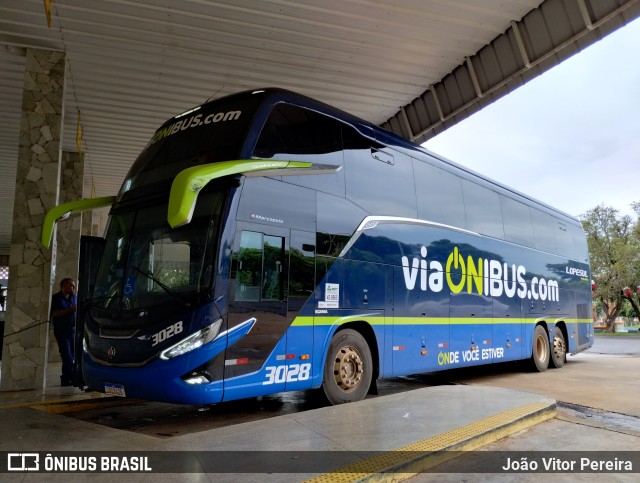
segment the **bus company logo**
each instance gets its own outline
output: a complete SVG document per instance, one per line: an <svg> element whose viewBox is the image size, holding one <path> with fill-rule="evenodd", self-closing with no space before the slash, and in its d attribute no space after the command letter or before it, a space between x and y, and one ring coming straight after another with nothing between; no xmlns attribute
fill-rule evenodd
<svg viewBox="0 0 640 483"><path fill-rule="evenodd" d="M583 278L588 278L588 275L587 270L574 267L567 267L569 266L565 267L565 272L569 275L575 276Z"/></svg>
<svg viewBox="0 0 640 483"><path fill-rule="evenodd" d="M116 349L114 346L110 346L108 350L107 354L110 359L112 359L115 357L116 353Z"/></svg>
<svg viewBox="0 0 640 483"><path fill-rule="evenodd" d="M180 120L171 125L157 131L147 145L145 149L157 142L165 138L178 132L204 125L215 124L221 122L225 122L238 120L241 117L242 111L229 111L225 112L212 113L204 117L203 113L197 114Z"/></svg>
<svg viewBox="0 0 640 483"><path fill-rule="evenodd" d="M428 249L422 245L420 252L421 258L413 258L410 263L408 256L403 256L401 260L406 289L410 291L415 289L417 282L421 291L441 292L446 284L452 293L457 294L466 289L466 293L497 297L504 295L510 298L517 297L523 299L529 299L545 301L559 301L559 287L557 281L534 276L527 282L526 277L526 268L522 265L504 263L497 260L482 258L475 259L470 255L465 258L456 245L447 258L445 266L439 261L427 259Z"/></svg>
<svg viewBox="0 0 640 483"><path fill-rule="evenodd" d="M40 467L39 461L40 457L38 453L7 453L7 471L39 471Z"/></svg>

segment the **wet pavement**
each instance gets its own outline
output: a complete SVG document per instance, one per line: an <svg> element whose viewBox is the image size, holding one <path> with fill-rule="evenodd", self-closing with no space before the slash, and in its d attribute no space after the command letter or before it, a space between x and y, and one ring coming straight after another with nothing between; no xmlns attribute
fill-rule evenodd
<svg viewBox="0 0 640 483"><path fill-rule="evenodd" d="M600 410L593 412L587 408L568 408L561 404L558 408L556 418L544 422L485 446L473 452L477 459L472 473L461 473L460 468L468 464L461 459L453 460L432 468L427 472L411 476L408 481L412 483L435 482L494 482L505 483L510 482L539 483L542 479L546 482L623 482L634 483L640 480L638 463L640 448L639 418L629 418L615 413L611 414ZM542 457L564 461L576 461L574 468L578 471L582 458L601 458L613 461L629 456L629 451L635 459L634 473L616 472L591 472L569 471L550 473L511 471L488 472L482 465L498 456L505 465L508 457L526 458L528 462L537 460L543 469Z"/></svg>
<svg viewBox="0 0 640 483"><path fill-rule="evenodd" d="M477 452L525 451L535 456L535 451L573 452L577 455L589 451L640 451L640 407L637 403L640 379L629 376L640 373L639 341L612 337L596 341L595 350L570 357L564 368L540 373L527 372L521 364L504 364L382 381L379 396L341 407L329 407L309 393L291 393L209 406L182 406L102 397L94 393L84 394L71 388L49 388L41 392L0 393L0 451L172 451L236 451L280 456L298 451L318 451L322 454L355 456L365 461L375 456L430 454L439 453L436 447L456 449L461 441L470 441ZM376 470L358 478L394 481L409 478L418 481L530 481L543 477L552 481L607 481L637 481L628 474L584 474L454 473L462 460L434 467L443 473L417 473L440 461L419 459L419 467L391 461L390 474ZM263 474L254 467L249 473L233 474L204 471L199 473L134 475L134 481L238 481L355 481L352 474L321 465L319 471L304 473L304 464L300 473ZM41 481L44 475L47 480L84 481L88 475L0 474L0 481ZM123 475L91 475L102 480Z"/></svg>
<svg viewBox="0 0 640 483"><path fill-rule="evenodd" d="M465 384L496 387L497 386L528 390L553 397L558 404L556 417L483 447L474 453L505 455L515 452L531 461L542 456L579 461L582 457L600 455L612 461L626 452L631 452L637 459L640 452L640 377L635 376L640 373L640 337L598 336L592 349L584 353L569 357L566 365L561 370L550 370L542 374L519 373L514 370L497 370L496 366L486 373L478 371L454 374L452 380ZM536 483L543 479L548 482L636 482L640 480L640 464L635 465L632 475L623 472L595 473L567 472L551 473L524 473L519 471L486 473L482 471L480 463L476 464L474 474L458 472L463 460L452 460L425 473L412 476L410 482L459 482L463 481Z"/></svg>

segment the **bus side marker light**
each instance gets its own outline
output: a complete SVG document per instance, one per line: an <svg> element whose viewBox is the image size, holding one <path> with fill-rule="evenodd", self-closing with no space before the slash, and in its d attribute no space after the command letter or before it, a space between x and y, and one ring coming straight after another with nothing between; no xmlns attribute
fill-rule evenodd
<svg viewBox="0 0 640 483"><path fill-rule="evenodd" d="M297 355L293 354L280 354L276 356L276 360L279 361L295 359Z"/></svg>
<svg viewBox="0 0 640 483"><path fill-rule="evenodd" d="M302 354L304 355L300 355L299 358L301 360L310 360L310 355L308 354Z"/></svg>

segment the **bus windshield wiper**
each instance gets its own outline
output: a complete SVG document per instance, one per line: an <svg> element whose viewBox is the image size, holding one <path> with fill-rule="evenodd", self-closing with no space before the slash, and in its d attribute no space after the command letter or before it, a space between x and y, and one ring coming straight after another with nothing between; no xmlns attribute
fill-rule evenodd
<svg viewBox="0 0 640 483"><path fill-rule="evenodd" d="M150 273L143 270L133 265L130 265L134 270L150 279L159 286L166 292L186 307L191 305L187 302L175 292L163 283L156 278Z"/></svg>
<svg viewBox="0 0 640 483"><path fill-rule="evenodd" d="M87 308L93 308L106 309L108 304L113 300L120 296L118 295L104 295L102 296L98 296L87 299L84 303Z"/></svg>

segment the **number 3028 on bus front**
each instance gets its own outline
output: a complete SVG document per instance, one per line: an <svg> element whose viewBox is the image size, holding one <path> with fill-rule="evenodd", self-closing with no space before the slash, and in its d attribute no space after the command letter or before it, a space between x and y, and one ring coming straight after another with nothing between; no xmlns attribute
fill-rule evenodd
<svg viewBox="0 0 640 483"><path fill-rule="evenodd" d="M311 364L309 363L302 364L296 364L273 366L269 366L265 368L266 372L266 380L261 384L268 385L276 383L292 382L308 380L310 376Z"/></svg>
<svg viewBox="0 0 640 483"><path fill-rule="evenodd" d="M179 321L174 324L169 326L162 330L156 333L151 336L152 340L152 347L182 332L183 330L183 321Z"/></svg>

